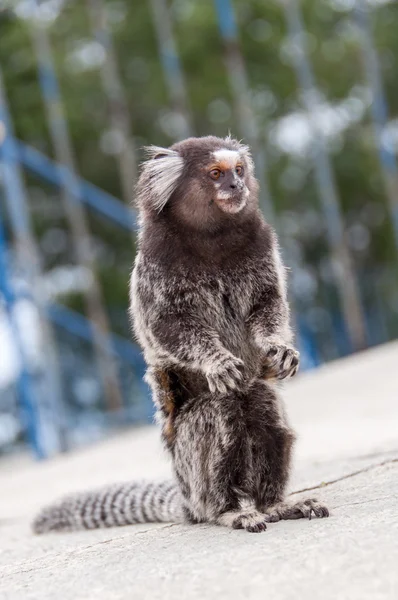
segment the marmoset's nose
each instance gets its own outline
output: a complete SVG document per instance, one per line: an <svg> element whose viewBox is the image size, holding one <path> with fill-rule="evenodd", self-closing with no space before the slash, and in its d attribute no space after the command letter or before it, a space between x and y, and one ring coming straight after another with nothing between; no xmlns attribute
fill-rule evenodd
<svg viewBox="0 0 398 600"><path fill-rule="evenodd" d="M233 182L231 182L229 187L232 189L236 189L237 187L237 185Z"/></svg>

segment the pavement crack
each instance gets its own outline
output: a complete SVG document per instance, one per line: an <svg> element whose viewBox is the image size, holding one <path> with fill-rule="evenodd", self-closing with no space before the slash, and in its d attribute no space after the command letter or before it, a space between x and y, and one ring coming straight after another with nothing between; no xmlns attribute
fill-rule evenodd
<svg viewBox="0 0 398 600"><path fill-rule="evenodd" d="M48 569L53 567L55 557L59 566L67 563L72 558L88 551L89 552L99 546L112 543L118 544L125 542L126 538L130 537L130 534L121 536L113 537L80 547L74 548L67 551L61 556L50 554L45 557L40 557L32 559L27 562L10 565L5 565L1 570L1 577L24 574ZM171 528L181 525L181 523L172 523L159 527L155 527L133 533L134 536Z"/></svg>
<svg viewBox="0 0 398 600"><path fill-rule="evenodd" d="M392 459L388 459L376 464L373 464L363 468L334 479L327 481L321 483L316 485L304 488L292 492L288 495L290 496L305 492L323 488L356 476L384 466L390 464L398 462L398 458L394 458Z"/></svg>
<svg viewBox="0 0 398 600"><path fill-rule="evenodd" d="M333 510L344 507L351 506L367 504L391 499L392 498L397 499L397 496L393 494L394 495L389 495L362 501L355 502L351 502L334 506Z"/></svg>
<svg viewBox="0 0 398 600"><path fill-rule="evenodd" d="M149 529L137 531L134 535L140 535L150 533L154 531L157 531L167 529L181 525L181 523L170 523L172 524L165 525L161 527L154 527Z"/></svg>

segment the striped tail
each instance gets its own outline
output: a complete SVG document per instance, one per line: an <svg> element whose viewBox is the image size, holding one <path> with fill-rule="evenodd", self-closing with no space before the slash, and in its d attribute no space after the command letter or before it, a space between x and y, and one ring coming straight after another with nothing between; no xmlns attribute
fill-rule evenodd
<svg viewBox="0 0 398 600"><path fill-rule="evenodd" d="M89 492L71 495L56 503L42 509L32 524L35 533L40 534L52 531L67 531L83 529L93 529L149 522L182 522L184 518L182 496L177 485L173 482L148 483L144 482L117 484Z"/></svg>

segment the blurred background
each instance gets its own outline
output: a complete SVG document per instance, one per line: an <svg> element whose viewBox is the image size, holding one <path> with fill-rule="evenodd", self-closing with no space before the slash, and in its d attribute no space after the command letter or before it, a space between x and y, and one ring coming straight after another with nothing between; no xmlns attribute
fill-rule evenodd
<svg viewBox="0 0 398 600"><path fill-rule="evenodd" d="M303 370L398 337L398 176L396 154L398 147L398 13L396 3L385 0L210 0L196 3L192 0L0 0L0 455L28 447L40 459L101 438L126 427L151 422L153 411L148 390L142 380L144 365L139 348L133 343L128 318L128 280L136 249L136 216L132 207L134 183L146 144L168 145L190 135L226 135L229 131L252 147L261 188L261 208L279 234L285 262L290 270L290 297Z"/></svg>

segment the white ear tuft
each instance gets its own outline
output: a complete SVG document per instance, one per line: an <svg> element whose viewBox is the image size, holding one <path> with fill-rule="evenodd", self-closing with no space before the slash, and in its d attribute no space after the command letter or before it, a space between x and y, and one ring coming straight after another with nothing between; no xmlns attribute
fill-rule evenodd
<svg viewBox="0 0 398 600"><path fill-rule="evenodd" d="M175 151L167 148L163 148L155 146L150 146L145 149L150 158L143 166L142 174L140 178L141 186L141 194L159 213L163 209L172 194L175 190L183 170L184 162L181 156Z"/></svg>
<svg viewBox="0 0 398 600"><path fill-rule="evenodd" d="M158 147L160 146L150 145L152 146L148 146L144 147L144 150L148 157L148 159L152 159L159 158L167 156L172 156L177 154L176 152L168 148Z"/></svg>

